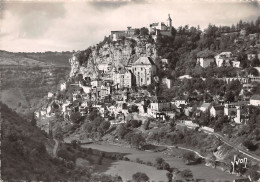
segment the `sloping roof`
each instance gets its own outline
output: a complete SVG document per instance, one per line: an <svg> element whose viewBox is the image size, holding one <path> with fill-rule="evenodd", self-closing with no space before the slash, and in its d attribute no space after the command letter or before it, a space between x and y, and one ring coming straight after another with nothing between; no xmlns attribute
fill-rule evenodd
<svg viewBox="0 0 260 182"><path fill-rule="evenodd" d="M150 28L152 26L158 26L159 23L154 23L150 24Z"/></svg>
<svg viewBox="0 0 260 182"><path fill-rule="evenodd" d="M258 72L259 74L260 72L260 67L254 67Z"/></svg>
<svg viewBox="0 0 260 182"><path fill-rule="evenodd" d="M153 61L150 57L140 57L136 62L135 61L133 65L155 65Z"/></svg>
<svg viewBox="0 0 260 182"><path fill-rule="evenodd" d="M215 110L219 110L217 111L221 110L224 110L224 106L222 105L218 105L220 106L213 106Z"/></svg>
<svg viewBox="0 0 260 182"><path fill-rule="evenodd" d="M260 100L260 95L254 95L249 99L254 100Z"/></svg>
<svg viewBox="0 0 260 182"><path fill-rule="evenodd" d="M209 108L211 104L209 103L204 103L199 107L203 108L201 107L205 108Z"/></svg>

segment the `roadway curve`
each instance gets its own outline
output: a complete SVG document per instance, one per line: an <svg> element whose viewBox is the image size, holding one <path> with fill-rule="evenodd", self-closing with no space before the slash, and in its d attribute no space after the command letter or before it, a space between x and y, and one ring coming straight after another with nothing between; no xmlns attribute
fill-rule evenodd
<svg viewBox="0 0 260 182"><path fill-rule="evenodd" d="M232 144L221 135L217 133L204 130L201 130L207 133L212 134L223 142L227 145L233 148L247 156L260 162L260 157L255 155L250 152L247 151L243 149L241 149L236 146ZM180 123L177 123L177 125L182 126L188 127L185 125Z"/></svg>
<svg viewBox="0 0 260 182"><path fill-rule="evenodd" d="M213 133L212 134L223 142L227 145L233 148L247 156L260 162L260 157L257 156L243 149L241 149L236 146L232 144L228 141L221 135L217 133L213 132L209 132L209 133Z"/></svg>

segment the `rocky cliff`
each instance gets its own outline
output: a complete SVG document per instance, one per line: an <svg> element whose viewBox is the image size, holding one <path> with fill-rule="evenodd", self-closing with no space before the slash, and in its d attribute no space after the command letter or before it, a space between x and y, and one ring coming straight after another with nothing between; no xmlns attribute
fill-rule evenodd
<svg viewBox="0 0 260 182"><path fill-rule="evenodd" d="M156 47L154 43L150 43L145 39L127 39L123 41L111 42L109 41L103 42L95 46L91 47L86 50L75 53L69 61L71 65L70 77L73 77L80 73L84 75L84 77L90 77L94 80L98 75L98 64L103 63L109 63L116 68L123 67L135 61L140 57L144 56L148 56L154 59L157 57Z"/></svg>

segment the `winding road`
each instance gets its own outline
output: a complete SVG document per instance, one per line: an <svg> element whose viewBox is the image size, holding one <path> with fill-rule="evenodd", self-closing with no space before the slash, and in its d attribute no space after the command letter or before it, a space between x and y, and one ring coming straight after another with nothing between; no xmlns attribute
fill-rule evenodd
<svg viewBox="0 0 260 182"><path fill-rule="evenodd" d="M254 154L243 149L239 148L235 145L231 143L223 136L218 133L207 131L202 130L205 132L209 134L215 135L214 136L223 142L227 145L235 149L239 152L247 156L260 162L260 157ZM195 151L188 149L183 148L183 149L188 150L195 152L198 156L202 156L200 154ZM177 123L177 125L187 127L187 126L183 124ZM201 157L204 158L206 157ZM169 147L171 147L170 145ZM180 146L179 148L181 148Z"/></svg>

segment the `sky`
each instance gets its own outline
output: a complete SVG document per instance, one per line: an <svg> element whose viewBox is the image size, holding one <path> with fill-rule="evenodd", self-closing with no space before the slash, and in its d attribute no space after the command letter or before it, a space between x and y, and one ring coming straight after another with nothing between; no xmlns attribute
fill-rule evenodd
<svg viewBox="0 0 260 182"><path fill-rule="evenodd" d="M199 25L202 29L207 27L209 23L219 25L230 25L235 24L241 19L245 21L251 21L256 19L260 14L260 6L258 2L250 3L232 3L195 0L187 0L183 1L179 0L113 0L93 0L77 1L66 0L62 1L51 2L43 1L7 1L9 2L0 1L0 50L4 50L12 52L31 52L84 50L90 46L96 44L104 39L104 36L108 36L112 30L125 30L128 25L134 28L140 28L154 22L166 22L169 13L171 15L172 23L175 28L186 25L195 26Z"/></svg>

